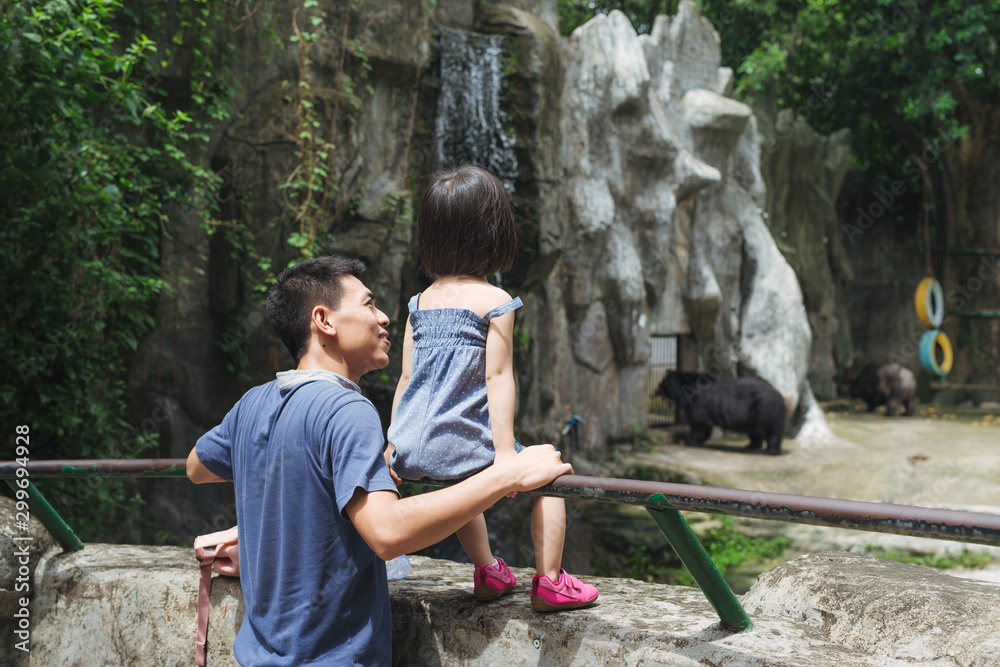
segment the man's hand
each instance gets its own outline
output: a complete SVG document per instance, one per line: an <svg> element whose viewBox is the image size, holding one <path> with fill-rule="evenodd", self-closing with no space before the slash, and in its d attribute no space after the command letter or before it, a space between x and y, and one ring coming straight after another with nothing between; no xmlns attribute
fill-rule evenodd
<svg viewBox="0 0 1000 667"><path fill-rule="evenodd" d="M572 465L561 462L561 455L550 443L526 447L519 453L508 458L497 457L493 465L500 471L514 475L515 491L529 491L552 482L556 478L565 474L573 474Z"/></svg>
<svg viewBox="0 0 1000 667"><path fill-rule="evenodd" d="M398 486L401 484L401 479L393 470L390 463L392 453L396 450L391 443L388 443L384 455L385 462L389 473L394 483Z"/></svg>

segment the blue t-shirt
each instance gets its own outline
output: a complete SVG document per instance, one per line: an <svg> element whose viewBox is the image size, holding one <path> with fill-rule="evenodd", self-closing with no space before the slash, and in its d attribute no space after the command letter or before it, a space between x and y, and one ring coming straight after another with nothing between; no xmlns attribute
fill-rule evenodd
<svg viewBox="0 0 1000 667"><path fill-rule="evenodd" d="M328 371L291 371L278 374L278 380L249 390L219 424L196 443L197 458L214 474L234 481L239 529L240 578L247 611L233 646L235 657L243 665L389 665L391 660L391 619L385 566L342 513L356 491L397 490L387 471L382 453L384 442L378 413L352 381Z"/></svg>

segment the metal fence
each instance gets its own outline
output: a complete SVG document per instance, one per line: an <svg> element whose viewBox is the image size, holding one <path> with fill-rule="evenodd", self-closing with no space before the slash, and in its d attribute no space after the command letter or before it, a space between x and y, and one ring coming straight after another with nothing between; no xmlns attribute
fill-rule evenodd
<svg viewBox="0 0 1000 667"><path fill-rule="evenodd" d="M655 394L656 390L665 375L669 370L678 370L679 352L679 337L675 335L652 335L651 340L651 350L649 368L647 400L647 423L648 427L667 426L676 423L676 410L673 402Z"/></svg>

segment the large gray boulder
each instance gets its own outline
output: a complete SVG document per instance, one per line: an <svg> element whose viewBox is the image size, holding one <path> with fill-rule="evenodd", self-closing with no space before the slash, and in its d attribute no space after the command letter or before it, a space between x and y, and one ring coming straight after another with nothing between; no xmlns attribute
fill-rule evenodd
<svg viewBox="0 0 1000 667"><path fill-rule="evenodd" d="M829 552L803 556L762 575L743 601L749 614L792 619L813 628L831 642L868 655L905 664L966 665L995 665L1000 654L1000 586L957 578L922 567L840 552Z"/></svg>
<svg viewBox="0 0 1000 667"><path fill-rule="evenodd" d="M776 247L762 216L767 192L760 171L759 135L751 107L728 97L732 73L720 67L719 36L693 2L681 2L677 17L658 17L650 35L639 36L621 11L598 16L578 29L562 44L565 67L560 122L564 214L542 224L537 283L526 285L529 295L519 321L534 335L525 359L536 369L521 387L520 427L541 441L553 438L554 427L574 412L585 416L580 445L588 458L603 459L609 440L628 439L645 424L651 335L690 335L696 340L702 369L724 376L749 375L766 379L783 395L789 413L825 424L821 412L807 410L810 329L799 284L791 267Z"/></svg>
<svg viewBox="0 0 1000 667"><path fill-rule="evenodd" d="M49 553L38 568L38 587L32 607L33 627L29 665L188 665L193 663L196 630L199 569L192 548L87 544L83 550L69 554ZM234 599L227 610L222 596L225 586L213 586L213 612L210 622L210 637L229 637L230 647L239 609ZM211 661L209 665L236 664L231 658L227 661Z"/></svg>

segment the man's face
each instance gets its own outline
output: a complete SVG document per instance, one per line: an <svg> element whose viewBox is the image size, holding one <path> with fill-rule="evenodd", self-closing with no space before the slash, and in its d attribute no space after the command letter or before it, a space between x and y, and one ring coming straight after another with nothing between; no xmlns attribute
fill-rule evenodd
<svg viewBox="0 0 1000 667"><path fill-rule="evenodd" d="M335 324L337 342L350 374L350 379L356 381L367 372L383 368L388 364L388 351L391 345L386 329L390 323L386 314L376 308L372 293L357 277L349 275L341 278L342 296L339 309L330 313L331 321Z"/></svg>

